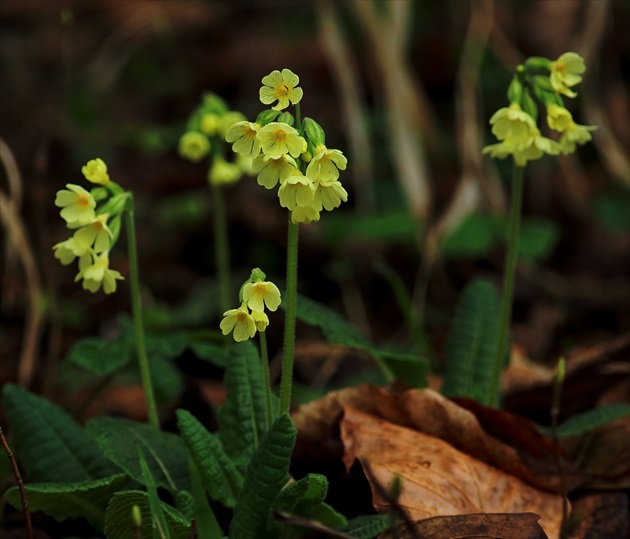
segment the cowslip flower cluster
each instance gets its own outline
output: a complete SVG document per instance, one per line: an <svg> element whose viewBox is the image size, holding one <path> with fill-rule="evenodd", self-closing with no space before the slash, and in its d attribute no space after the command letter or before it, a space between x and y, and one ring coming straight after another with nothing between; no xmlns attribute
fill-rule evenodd
<svg viewBox="0 0 630 539"><path fill-rule="evenodd" d="M236 342L241 342L254 337L257 331L264 332L269 324L269 318L265 312L265 308L272 312L277 310L281 302L280 291L274 283L266 280L266 275L258 268L254 268L251 273L250 278L242 285L239 294L241 304L239 308L227 310L220 324L220 328L225 336L231 332Z"/></svg>
<svg viewBox="0 0 630 539"><path fill-rule="evenodd" d="M529 58L523 65L518 66L508 90L509 106L499 109L490 119L493 133L501 142L484 147L483 153L495 158L504 158L511 154L517 166L525 166L528 161L539 159L545 154L553 155L574 153L577 144L584 144L591 140L591 133L597 126L586 126L575 123L570 112L565 108L562 96L573 98L578 94L570 89L579 83L586 68L582 57L573 52L567 52L554 61L540 57ZM537 124L539 103L546 111L547 127L562 134L558 141L543 136Z"/></svg>
<svg viewBox="0 0 630 539"><path fill-rule="evenodd" d="M71 237L53 246L54 255L64 265L69 265L78 258L78 272L74 281L82 280L83 288L95 293L102 287L106 295L116 291L116 281L123 279L122 275L109 267L109 253L118 238L121 224L121 215L125 210L128 194L119 186L109 179L106 164L98 158L90 161L81 169L85 179L99 186L88 191L79 185L67 184L66 189L58 190L54 204L61 209L60 214L69 229L74 231Z"/></svg>
<svg viewBox="0 0 630 539"><path fill-rule="evenodd" d="M266 105L276 104L259 114L255 122L242 120L231 125L227 130L225 137L232 146L232 150L241 156L253 159L252 166L257 175L257 183L268 189L273 189L279 184L278 195L281 206L291 211L291 218L294 223L308 223L319 220L321 211L331 211L347 200L348 194L339 180L340 170L346 170L347 160L341 151L327 148L325 144L325 133L319 124L311 118L300 119L298 107L303 95L298 76L288 69L274 71L263 78L259 96L262 103ZM290 104L297 106L295 116L285 110Z"/></svg>
<svg viewBox="0 0 630 539"><path fill-rule="evenodd" d="M251 174L251 160L239 159L232 161L227 158L224 139L228 127L238 121L244 120L244 116L239 112L230 110L225 102L218 96L212 93L205 93L201 103L192 113L187 123L185 133L180 137L178 145L178 152L181 157L193 163L198 163L208 156L212 157L208 172L207 180L214 185L230 184L237 181L245 174Z"/></svg>

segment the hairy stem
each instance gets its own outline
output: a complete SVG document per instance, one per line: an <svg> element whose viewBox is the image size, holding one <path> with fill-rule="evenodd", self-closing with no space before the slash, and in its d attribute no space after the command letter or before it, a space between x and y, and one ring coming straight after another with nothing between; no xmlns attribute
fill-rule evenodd
<svg viewBox="0 0 630 539"><path fill-rule="evenodd" d="M230 307L231 282L230 275L230 254L229 250L224 193L222 185L216 185L211 182L211 186L213 198L214 237L215 239L215 260L219 285L219 292L221 312L227 311Z"/></svg>
<svg viewBox="0 0 630 539"><path fill-rule="evenodd" d="M272 406L270 374L267 344L265 331L258 332L259 333L263 378L263 382L265 389L266 420L266 429L269 430L274 419L273 415Z"/></svg>

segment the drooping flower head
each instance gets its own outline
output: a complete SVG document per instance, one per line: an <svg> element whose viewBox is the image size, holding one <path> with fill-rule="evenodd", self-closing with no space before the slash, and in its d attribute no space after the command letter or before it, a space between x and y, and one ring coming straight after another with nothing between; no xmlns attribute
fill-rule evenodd
<svg viewBox="0 0 630 539"><path fill-rule="evenodd" d="M586 69L584 59L578 54L574 52L568 52L563 54L555 61L549 63L551 85L555 91L568 97L574 97L578 94L569 89L569 88L578 84L582 81L582 75Z"/></svg>
<svg viewBox="0 0 630 539"><path fill-rule="evenodd" d="M325 182L337 180L339 177L339 170L345 170L347 165L347 160L341 151L333 149L329 149L323 144L316 147L315 154L312 158L306 170L306 176L315 181L323 181Z"/></svg>
<svg viewBox="0 0 630 539"><path fill-rule="evenodd" d="M258 184L268 189L273 189L278 182L282 182L297 169L297 163L290 155L285 154L277 158L273 158L265 155L259 155L254 159L253 168L258 171L257 180Z"/></svg>
<svg viewBox="0 0 630 539"><path fill-rule="evenodd" d="M108 217L107 214L100 214L91 222L86 224L77 230L74 235L75 240L82 244L92 247L95 253L101 253L110 249L110 242L113 237L112 231L108 228L107 221Z"/></svg>
<svg viewBox="0 0 630 539"><path fill-rule="evenodd" d="M262 79L263 85L259 92L260 101L266 105L273 104L277 99L278 103L271 108L275 110L282 110L288 107L290 103L295 105L302 99L303 93L302 89L296 86L299 84L299 77L290 70L285 68L281 72L276 69Z"/></svg>
<svg viewBox="0 0 630 539"><path fill-rule="evenodd" d="M281 302L281 298L280 291L274 283L267 281L260 281L256 282L249 282L245 284L242 291L243 295L243 300L252 311L264 312L265 305L270 311L276 311Z"/></svg>
<svg viewBox="0 0 630 539"><path fill-rule="evenodd" d="M512 103L509 107L505 107L498 110L490 119L493 134L500 140L506 141L512 146L518 148L525 148L531 145L533 137L535 136L536 126L534 119L528 114L516 103Z"/></svg>
<svg viewBox="0 0 630 539"><path fill-rule="evenodd" d="M242 156L255 156L259 154L260 150L260 143L258 137L258 132L260 128L258 124L246 121L241 121L233 124L227 129L225 137L226 141L232 143L232 150Z"/></svg>
<svg viewBox="0 0 630 539"><path fill-rule="evenodd" d="M60 215L70 227L74 228L94 220L96 203L92 195L81 186L73 184L66 184L67 189L58 191L56 195L55 205L62 208Z"/></svg>
<svg viewBox="0 0 630 539"><path fill-rule="evenodd" d="M208 173L208 178L211 184L216 185L221 185L233 183L237 181L241 178L242 174L241 168L237 164L228 162L222 156L216 156L213 162Z"/></svg>
<svg viewBox="0 0 630 539"><path fill-rule="evenodd" d="M233 309L226 311L223 315L224 317L220 324L220 328L223 334L226 335L233 331L233 337L236 342L241 342L253 337L256 332L256 324L253 317L249 312L245 304L237 309Z"/></svg>
<svg viewBox="0 0 630 539"><path fill-rule="evenodd" d="M121 280L125 278L117 271L109 268L109 259L107 250L96 257L89 264L89 259L81 258L79 268L81 269L75 278L75 282L79 280L83 279L83 288L96 293L102 285L104 293L109 294L115 292L116 288L116 280Z"/></svg>
<svg viewBox="0 0 630 539"><path fill-rule="evenodd" d="M553 104L547 106L547 121L550 128L562 133L562 136L559 142L561 152L565 155L575 152L576 144L584 144L590 141L592 137L590 132L596 130L597 126L580 125L575 123L570 112L566 109Z"/></svg>
<svg viewBox="0 0 630 539"><path fill-rule="evenodd" d="M283 181L279 189L278 194L281 206L293 211L297 206L307 206L311 205L314 199L316 189L314 183L305 176L297 168L287 179Z"/></svg>
<svg viewBox="0 0 630 539"><path fill-rule="evenodd" d="M196 131L189 131L183 134L179 140L178 151L180 156L194 163L198 162L208 154L210 149L210 143L206 135Z"/></svg>
<svg viewBox="0 0 630 539"><path fill-rule="evenodd" d="M107 170L107 166L101 158L91 159L86 165L82 166L82 172L86 179L91 182L102 185L106 185L110 180Z"/></svg>

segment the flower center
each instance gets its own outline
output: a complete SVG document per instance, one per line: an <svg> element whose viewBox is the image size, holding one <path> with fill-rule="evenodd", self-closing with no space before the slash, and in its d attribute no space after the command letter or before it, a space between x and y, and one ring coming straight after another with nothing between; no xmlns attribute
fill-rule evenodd
<svg viewBox="0 0 630 539"><path fill-rule="evenodd" d="M288 139L288 135L285 131L281 129L277 129L273 134L273 138L275 142L280 143L284 143Z"/></svg>
<svg viewBox="0 0 630 539"><path fill-rule="evenodd" d="M78 194L76 202L78 206L84 209L89 208L90 204L90 200L87 196L83 194Z"/></svg>
<svg viewBox="0 0 630 539"><path fill-rule="evenodd" d="M275 92L277 97L284 98L286 98L289 94L291 90L289 86L284 83L280 83L276 88Z"/></svg>

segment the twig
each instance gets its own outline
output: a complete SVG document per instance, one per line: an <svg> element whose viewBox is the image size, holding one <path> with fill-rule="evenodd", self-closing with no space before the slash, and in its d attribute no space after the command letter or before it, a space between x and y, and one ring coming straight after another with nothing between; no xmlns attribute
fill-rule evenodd
<svg viewBox="0 0 630 539"><path fill-rule="evenodd" d="M11 463L14 475L20 492L23 512L25 519L28 539L33 539L33 532L27 497L25 492L24 485L17 463L4 435L2 428L0 426L0 440L6 452Z"/></svg>
<svg viewBox="0 0 630 539"><path fill-rule="evenodd" d="M558 419L560 407L560 398L565 376L565 361L562 357L558 363L555 380L554 379L552 401L550 413L551 419L551 437L556 447L553 452L554 460L560 480L560 484L562 499L562 518L560 530L560 538L565 535L563 531L565 529L568 518L568 491L566 482L565 471L562 461L558 454L557 448L559 447L558 426Z"/></svg>

